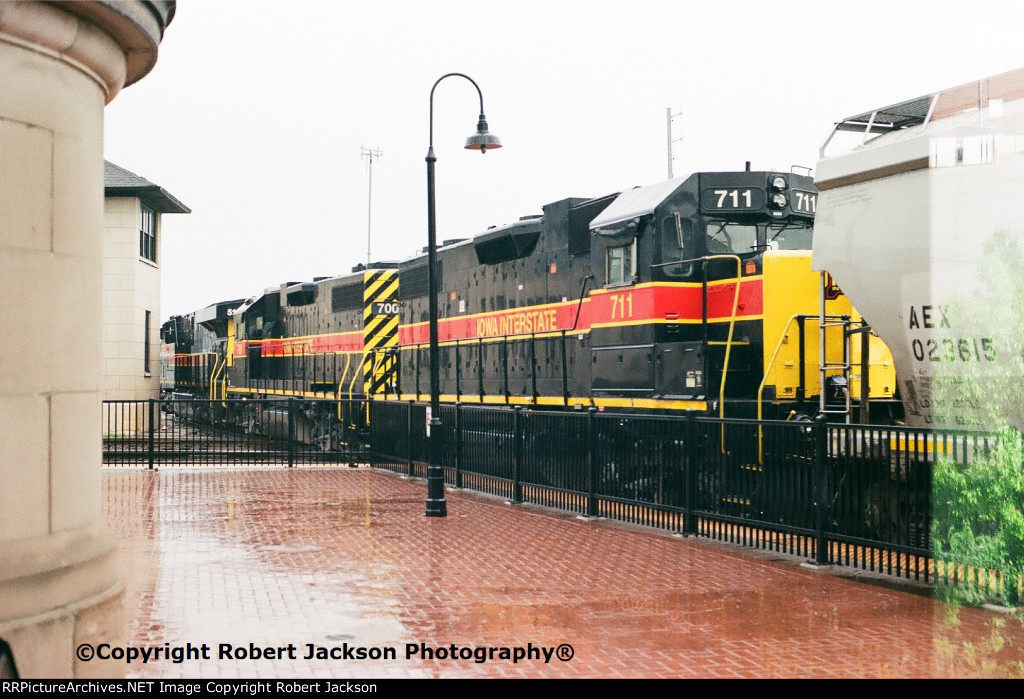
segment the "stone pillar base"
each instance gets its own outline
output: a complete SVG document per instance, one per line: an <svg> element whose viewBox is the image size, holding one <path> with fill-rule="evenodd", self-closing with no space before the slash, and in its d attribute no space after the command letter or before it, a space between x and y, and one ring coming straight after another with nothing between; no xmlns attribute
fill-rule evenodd
<svg viewBox="0 0 1024 699"><path fill-rule="evenodd" d="M0 635L9 644L20 678L101 678L124 677L124 661L99 660L92 656L100 644L123 645L125 621L123 606L124 587L120 579L119 562L113 537L101 530L82 530L28 540L3 551L0 568ZM92 652L77 653L80 644L90 644Z"/></svg>

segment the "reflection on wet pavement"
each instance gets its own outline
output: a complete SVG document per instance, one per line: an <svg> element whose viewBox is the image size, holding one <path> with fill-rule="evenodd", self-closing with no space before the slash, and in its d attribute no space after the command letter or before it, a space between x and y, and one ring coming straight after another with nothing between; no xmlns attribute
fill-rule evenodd
<svg viewBox="0 0 1024 699"><path fill-rule="evenodd" d="M128 643L135 646L209 646L209 659L136 661L127 667L130 677L951 677L1024 675L1024 626L1019 620L976 609L957 609L917 594L847 580L696 541L538 512L449 491L447 518L425 518L424 484L369 470L104 470L105 509L110 526L121 540L127 586ZM471 654L482 648L545 647L552 655L518 661L406 657L406 643ZM306 658L311 644L316 649L395 648L395 659ZM250 646L294 649L252 660ZM232 657L219 658L220 644L231 644Z"/></svg>

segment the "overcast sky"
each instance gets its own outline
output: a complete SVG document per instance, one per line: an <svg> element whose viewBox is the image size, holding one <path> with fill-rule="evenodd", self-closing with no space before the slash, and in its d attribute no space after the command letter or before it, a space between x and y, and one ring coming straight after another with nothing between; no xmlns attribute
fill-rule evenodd
<svg viewBox="0 0 1024 699"><path fill-rule="evenodd" d="M367 257L368 165L361 148L379 149L383 154L373 167L372 259L404 260L426 244L426 164L429 88L445 72L466 72L481 86L489 125L506 147L480 156L461 147L476 126L479 100L471 84L456 77L444 81L435 94L438 238L469 237L570 196L594 197L666 179L666 108L681 114L673 123L676 176L700 170L766 169L816 165L819 147L838 119L1023 65L1024 2L978 0L968 3L900 2L857 4L818 1L634 2L567 1L391 2L180 0L151 75L124 90L106 109L105 158L166 188L193 210L191 214L163 216L163 319L223 300L249 296L280 283L345 273Z"/></svg>

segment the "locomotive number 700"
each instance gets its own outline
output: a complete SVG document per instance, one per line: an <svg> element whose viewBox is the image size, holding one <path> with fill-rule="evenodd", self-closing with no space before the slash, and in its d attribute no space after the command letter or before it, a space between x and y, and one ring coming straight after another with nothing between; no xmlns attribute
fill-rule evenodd
<svg viewBox="0 0 1024 699"><path fill-rule="evenodd" d="M397 315L399 311L399 303L395 302L378 302L374 304L375 306L375 315Z"/></svg>

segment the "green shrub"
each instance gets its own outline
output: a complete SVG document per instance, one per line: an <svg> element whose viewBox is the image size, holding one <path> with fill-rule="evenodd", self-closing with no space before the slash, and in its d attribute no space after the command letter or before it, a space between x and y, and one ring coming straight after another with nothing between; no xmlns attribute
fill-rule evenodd
<svg viewBox="0 0 1024 699"><path fill-rule="evenodd" d="M933 476L933 504L932 543L936 559L974 570L973 581L953 586L939 584L940 595L951 601L975 604L986 602L992 595L1010 606L1020 602L1021 575L1024 571L1024 445L1019 432L1008 428L1002 432L991 451L965 465L947 461L936 462ZM986 571L993 571L998 575L994 579Z"/></svg>

